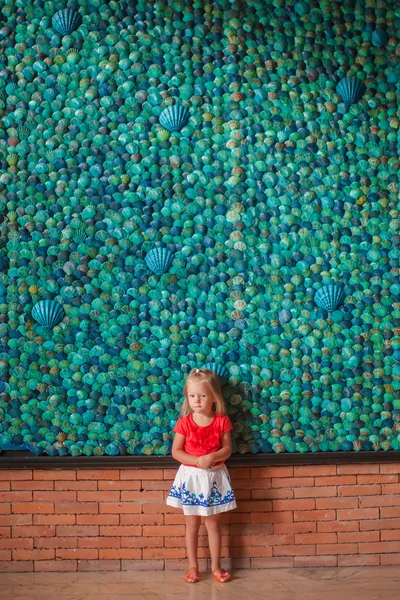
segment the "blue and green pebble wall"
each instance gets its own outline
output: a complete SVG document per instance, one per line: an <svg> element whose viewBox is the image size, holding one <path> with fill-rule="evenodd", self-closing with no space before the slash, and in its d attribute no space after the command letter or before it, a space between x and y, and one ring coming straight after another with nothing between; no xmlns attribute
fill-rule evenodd
<svg viewBox="0 0 400 600"><path fill-rule="evenodd" d="M39 455L170 455L173 427L181 406L183 381L191 368L205 365L219 372L230 417L234 423L233 453L360 451L400 449L399 234L399 176L400 4L395 0L122 1L84 0L72 3L37 0L3 0L0 16L0 448L27 449Z"/></svg>

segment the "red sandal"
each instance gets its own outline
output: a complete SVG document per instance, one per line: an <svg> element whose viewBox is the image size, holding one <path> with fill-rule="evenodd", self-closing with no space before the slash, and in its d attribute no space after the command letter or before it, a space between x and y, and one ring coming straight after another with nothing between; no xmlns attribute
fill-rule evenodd
<svg viewBox="0 0 400 600"><path fill-rule="evenodd" d="M195 583L199 581L199 572L197 567L190 567L186 572L184 576L184 581L185 581L189 583Z"/></svg>
<svg viewBox="0 0 400 600"><path fill-rule="evenodd" d="M226 571L220 568L217 568L212 571L212 576L218 581L222 583L226 583L230 581L231 581L231 575Z"/></svg>

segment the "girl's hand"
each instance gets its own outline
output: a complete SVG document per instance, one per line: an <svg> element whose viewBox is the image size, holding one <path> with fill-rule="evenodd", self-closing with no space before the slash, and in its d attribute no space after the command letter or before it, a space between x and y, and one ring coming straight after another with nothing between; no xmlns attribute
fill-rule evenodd
<svg viewBox="0 0 400 600"><path fill-rule="evenodd" d="M198 458L196 463L197 467L203 469L207 469L213 466L214 464L214 459L212 454L207 454L209 455L204 455Z"/></svg>

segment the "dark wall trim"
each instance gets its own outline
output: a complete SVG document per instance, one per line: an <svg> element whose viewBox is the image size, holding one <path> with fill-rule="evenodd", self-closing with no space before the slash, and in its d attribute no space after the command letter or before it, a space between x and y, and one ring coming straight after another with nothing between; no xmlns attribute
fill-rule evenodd
<svg viewBox="0 0 400 600"><path fill-rule="evenodd" d="M68 469L87 468L175 468L179 465L171 456L109 456L51 457L45 456L37 457L29 452L17 451L5 451L0 456L0 469L43 469L64 468ZM335 464L400 462L400 451L378 451L376 452L327 452L296 454L287 453L277 454L257 454L233 455L227 462L227 467L250 467L267 466Z"/></svg>

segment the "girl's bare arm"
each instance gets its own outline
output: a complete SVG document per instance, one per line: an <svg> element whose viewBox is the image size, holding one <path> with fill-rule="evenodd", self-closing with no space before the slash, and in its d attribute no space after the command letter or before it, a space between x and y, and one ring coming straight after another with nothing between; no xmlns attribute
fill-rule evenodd
<svg viewBox="0 0 400 600"><path fill-rule="evenodd" d="M181 463L189 465L196 465L198 457L187 454L183 449L184 446L185 436L176 432L173 443L172 450L172 455L174 459Z"/></svg>

